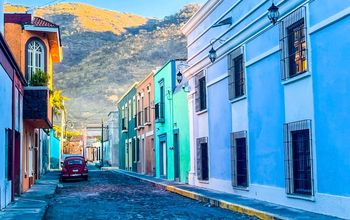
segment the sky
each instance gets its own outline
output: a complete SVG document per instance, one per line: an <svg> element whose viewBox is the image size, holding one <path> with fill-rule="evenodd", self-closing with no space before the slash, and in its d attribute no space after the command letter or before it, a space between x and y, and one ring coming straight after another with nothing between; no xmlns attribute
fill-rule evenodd
<svg viewBox="0 0 350 220"><path fill-rule="evenodd" d="M6 3L16 4L23 5L31 7L43 6L54 2L80 2L85 3L99 7L107 9L120 11L124 12L128 12L147 17L155 17L159 18L176 13L181 8L185 5L191 3L196 3L203 4L208 0L55 0L5 0Z"/></svg>

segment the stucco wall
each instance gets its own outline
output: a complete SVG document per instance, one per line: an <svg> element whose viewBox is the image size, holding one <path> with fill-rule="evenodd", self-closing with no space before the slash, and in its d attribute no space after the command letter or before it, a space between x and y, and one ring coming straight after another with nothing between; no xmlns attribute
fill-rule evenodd
<svg viewBox="0 0 350 220"><path fill-rule="evenodd" d="M60 140L54 135L54 131L52 128L50 131L50 168L53 169L57 169L59 168L59 164L60 148Z"/></svg>
<svg viewBox="0 0 350 220"><path fill-rule="evenodd" d="M126 158L124 157L126 156L125 141L128 140L128 141L134 138L136 138L136 132L134 129L135 125L134 116L132 116L128 122L128 131L124 133L123 131L122 133L122 129L119 129L119 159L120 167L121 169L125 169ZM136 94L136 89L137 88L133 87L128 92L119 102L118 104L119 118L119 128L122 128L122 107L131 100L131 103L133 103L133 98ZM132 164L132 168L136 170L136 164ZM131 156L128 158L132 158L132 155L133 151L131 150L129 154ZM130 149L132 149L131 146Z"/></svg>
<svg viewBox="0 0 350 220"><path fill-rule="evenodd" d="M7 145L5 145L5 129L12 129L12 82L2 67L0 67L0 95L1 99L0 112L1 117L0 130L0 208L5 207L11 200L11 182L6 179L5 175L7 167L6 161L7 161L6 154L7 156Z"/></svg>
<svg viewBox="0 0 350 220"><path fill-rule="evenodd" d="M317 165L317 177L318 191L321 193L344 196L350 197L350 188L343 185L350 182L350 174L345 170L350 170L350 159L349 155L350 129L350 116L349 112L350 106L350 92L349 88L350 82L349 66L350 60L350 39L348 36L350 28L350 18L349 16L336 23L329 26L325 29L319 31L311 35L313 79L315 118L316 151ZM315 3L314 7L325 8L320 5Z"/></svg>
<svg viewBox="0 0 350 220"><path fill-rule="evenodd" d="M155 143L156 149L155 147L156 157L156 176L160 178L160 141L159 136L166 135L167 151L167 178L172 180L174 177L174 154L172 150L168 149L173 146L173 136L172 132L173 114L173 103L172 99L173 81L172 82L174 71L174 61L170 61L161 68L154 76L154 102L155 104L160 102L160 86L159 82L163 79L164 91L164 123L155 123Z"/></svg>
<svg viewBox="0 0 350 220"><path fill-rule="evenodd" d="M173 94L173 98L174 118L174 129L178 129L179 150L180 166L180 182L188 182L188 173L190 170L190 152L189 129L189 117L188 106L187 93L181 87L176 89L178 90Z"/></svg>
<svg viewBox="0 0 350 220"><path fill-rule="evenodd" d="M5 23L5 38L16 60L19 65L22 72L25 76L26 70L26 45L29 40L34 37L40 39L45 44L46 50L46 71L49 75L52 81L52 61L50 53L50 49L48 41L48 37L45 37L45 32L31 32L23 30L20 24L9 23Z"/></svg>

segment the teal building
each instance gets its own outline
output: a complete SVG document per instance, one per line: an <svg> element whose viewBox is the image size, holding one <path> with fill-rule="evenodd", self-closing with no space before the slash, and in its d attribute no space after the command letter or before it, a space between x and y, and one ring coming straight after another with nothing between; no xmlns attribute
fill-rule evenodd
<svg viewBox="0 0 350 220"><path fill-rule="evenodd" d="M154 74L154 91L155 113L155 140L156 162L156 176L162 178L184 182L187 182L187 175L189 168L189 141L187 95L182 89L181 85L178 85L176 81L176 75L178 67L183 60L170 60Z"/></svg>
<svg viewBox="0 0 350 220"><path fill-rule="evenodd" d="M136 90L137 82L130 87L118 103L119 119L119 165L120 169L123 169L136 172L137 170L137 164L140 159L138 155L138 149L139 145L135 128L136 124L135 122L136 110Z"/></svg>

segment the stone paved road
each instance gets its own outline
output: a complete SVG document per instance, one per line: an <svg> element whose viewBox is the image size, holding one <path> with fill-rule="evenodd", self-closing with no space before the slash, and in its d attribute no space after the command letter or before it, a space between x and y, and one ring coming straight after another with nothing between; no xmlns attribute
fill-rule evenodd
<svg viewBox="0 0 350 220"><path fill-rule="evenodd" d="M63 187L58 189L57 193L51 200L45 219L55 220L76 219L158 219L251 219L249 217L226 210L215 207L211 207L207 204L198 202L157 188L150 184L138 181L129 177L109 171L91 171L89 181L71 182L62 183Z"/></svg>

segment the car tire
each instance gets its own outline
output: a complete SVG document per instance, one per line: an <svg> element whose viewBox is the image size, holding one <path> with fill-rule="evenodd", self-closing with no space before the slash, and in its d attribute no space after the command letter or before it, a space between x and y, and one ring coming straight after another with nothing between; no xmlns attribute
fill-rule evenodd
<svg viewBox="0 0 350 220"><path fill-rule="evenodd" d="M85 176L84 179L84 181L88 181L88 176Z"/></svg>

